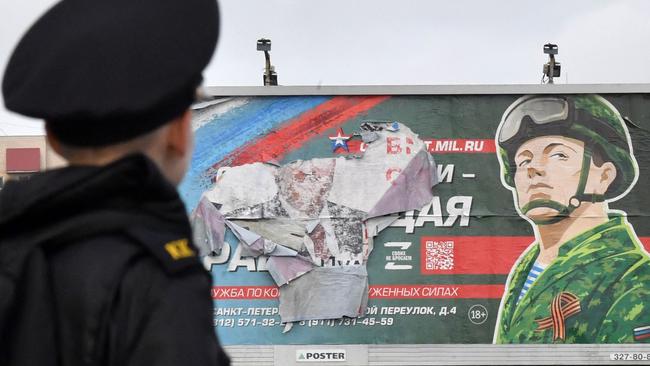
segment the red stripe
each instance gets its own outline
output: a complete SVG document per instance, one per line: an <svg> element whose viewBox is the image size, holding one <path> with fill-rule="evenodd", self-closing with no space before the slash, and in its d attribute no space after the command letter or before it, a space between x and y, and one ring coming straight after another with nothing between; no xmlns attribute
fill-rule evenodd
<svg viewBox="0 0 650 366"><path fill-rule="evenodd" d="M576 314L580 312L580 308L579 306L574 308L569 309L565 309L565 314L564 312L565 317L568 317Z"/></svg>
<svg viewBox="0 0 650 366"><path fill-rule="evenodd" d="M567 318L571 315L575 314L581 311L581 307L579 301L577 301L569 305L564 309L565 317L567 317Z"/></svg>
<svg viewBox="0 0 650 366"><path fill-rule="evenodd" d="M561 299L565 301L565 302L569 302L572 301L577 300L577 297L574 297L576 296L570 293L566 293L564 292L562 293L561 294Z"/></svg>
<svg viewBox="0 0 650 366"><path fill-rule="evenodd" d="M426 275L455 274L508 274L516 261L526 248L534 242L535 238L531 236L428 236L420 238L420 273ZM650 237L639 237L640 240L648 251L650 251ZM453 249L444 249L444 244L452 241ZM449 254L453 254L451 269L448 261L444 263L440 260L452 258Z"/></svg>
<svg viewBox="0 0 650 366"><path fill-rule="evenodd" d="M453 298L470 298L493 299L501 298L504 290L504 285L501 284L497 285L378 285L370 286L369 297L383 299L411 299L442 298L446 299Z"/></svg>
<svg viewBox="0 0 650 366"><path fill-rule="evenodd" d="M424 140L428 148L429 152L438 154L457 153L496 153L496 145L494 139L432 139L430 140Z"/></svg>
<svg viewBox="0 0 650 366"><path fill-rule="evenodd" d="M279 297L279 288L275 286L213 286L211 292L212 298L216 300L227 300L250 299L262 300L263 299L275 299Z"/></svg>
<svg viewBox="0 0 650 366"><path fill-rule="evenodd" d="M444 299L455 298L498 299L502 296L504 289L504 285L446 285L374 285L369 287L369 297L376 299L418 299L435 298ZM274 286L214 286L212 289L212 298L215 300L238 300L245 299L258 300L275 299L279 297L279 289Z"/></svg>
<svg viewBox="0 0 650 366"><path fill-rule="evenodd" d="M535 239L529 236L440 236L430 237L421 237L421 273L426 275L449 274L508 274L516 260L522 253ZM445 243L452 243L453 264L451 269L442 269L450 267L441 266L440 260L444 258L443 254Z"/></svg>
<svg viewBox="0 0 650 366"><path fill-rule="evenodd" d="M645 250L649 252L650 252L650 237L639 237L639 239L641 242L643 247L645 247Z"/></svg>
<svg viewBox="0 0 650 366"><path fill-rule="evenodd" d="M561 309L561 300L560 296L556 296L553 301L551 308L553 314L554 340L558 338L564 340L564 318Z"/></svg>
<svg viewBox="0 0 650 366"><path fill-rule="evenodd" d="M648 338L650 338L650 333L642 335L635 336L637 335L634 336L635 341L636 340L642 340Z"/></svg>
<svg viewBox="0 0 650 366"><path fill-rule="evenodd" d="M422 138L429 152L433 154L451 154L486 153L495 153L496 147L494 140L490 139L438 139ZM348 143L349 153L342 149L337 150L335 154L357 154L365 148L365 143L359 140L349 140ZM399 146L401 142L396 140L395 145Z"/></svg>
<svg viewBox="0 0 650 366"><path fill-rule="evenodd" d="M281 125L278 130L270 133L252 142L239 147L231 153L223 160L219 162L214 166L236 166L259 161L268 161L274 159L278 160L288 153L300 147L307 141L314 137L323 133L329 129L337 127L359 114L365 112L388 99L388 96L337 96L322 104ZM330 141L323 141L324 145Z"/></svg>
<svg viewBox="0 0 650 366"><path fill-rule="evenodd" d="M540 320L535 320L537 321L539 326L538 330L544 330L552 327L552 323L553 325L551 317L548 317Z"/></svg>

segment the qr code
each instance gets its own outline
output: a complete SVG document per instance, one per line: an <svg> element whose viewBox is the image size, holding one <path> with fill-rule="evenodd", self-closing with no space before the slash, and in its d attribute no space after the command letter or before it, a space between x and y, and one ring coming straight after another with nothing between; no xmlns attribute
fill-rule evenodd
<svg viewBox="0 0 650 366"><path fill-rule="evenodd" d="M426 270L453 270L454 266L454 241L439 241L427 240L425 243L425 262Z"/></svg>

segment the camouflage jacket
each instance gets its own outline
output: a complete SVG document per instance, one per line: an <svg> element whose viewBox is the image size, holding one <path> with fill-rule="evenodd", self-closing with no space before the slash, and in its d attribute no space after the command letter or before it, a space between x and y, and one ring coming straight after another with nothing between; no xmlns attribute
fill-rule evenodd
<svg viewBox="0 0 650 366"><path fill-rule="evenodd" d="M611 217L609 221L579 235L563 244L559 249L558 257L544 270L518 304L516 302L527 276L539 253L539 246L535 244L531 246L511 271L502 301L500 315L495 331L495 343L618 343L649 342L650 318L650 259L641 246L634 232L624 217Z"/></svg>

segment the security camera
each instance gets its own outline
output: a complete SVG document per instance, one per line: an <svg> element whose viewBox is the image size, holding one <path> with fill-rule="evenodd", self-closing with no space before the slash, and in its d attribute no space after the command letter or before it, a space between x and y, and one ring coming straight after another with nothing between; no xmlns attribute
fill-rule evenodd
<svg viewBox="0 0 650 366"><path fill-rule="evenodd" d="M555 44L548 43L543 46L543 49L545 54L553 55L557 55L558 53L558 46Z"/></svg>
<svg viewBox="0 0 650 366"><path fill-rule="evenodd" d="M559 77L561 73L561 64L555 60L555 55L559 54L558 53L558 46L555 44L548 43L543 46L544 53L549 55L549 62L543 65L543 70L542 83L548 82L549 84L553 84L553 77Z"/></svg>
<svg viewBox="0 0 650 366"><path fill-rule="evenodd" d="M260 51L270 51L271 49L271 40L262 38L262 39L257 40L257 50Z"/></svg>

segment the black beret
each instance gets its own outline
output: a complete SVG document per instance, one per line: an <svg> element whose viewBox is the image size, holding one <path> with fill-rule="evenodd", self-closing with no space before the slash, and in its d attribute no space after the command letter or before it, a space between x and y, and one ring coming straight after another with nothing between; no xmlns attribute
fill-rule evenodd
<svg viewBox="0 0 650 366"><path fill-rule="evenodd" d="M99 146L127 140L153 130L183 113L191 104L202 78L201 73L213 55L219 31L217 0L62 0L41 17L25 34L14 51L5 70L2 88L7 109L28 116L46 120L48 130L65 143L77 146Z"/></svg>

